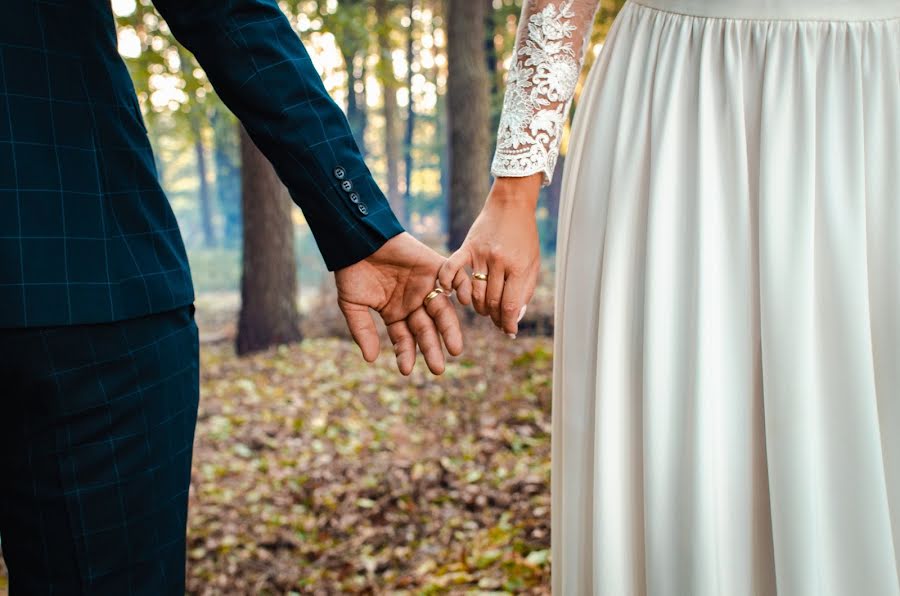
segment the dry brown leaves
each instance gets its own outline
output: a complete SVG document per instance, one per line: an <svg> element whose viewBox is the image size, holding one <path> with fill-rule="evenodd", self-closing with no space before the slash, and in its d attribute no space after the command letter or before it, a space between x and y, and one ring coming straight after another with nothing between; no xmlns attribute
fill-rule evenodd
<svg viewBox="0 0 900 596"><path fill-rule="evenodd" d="M199 594L549 593L549 443L551 367L548 338L510 341L484 324L468 332L467 356L452 362L443 378L430 377L421 365L409 380L397 375L387 350L375 366L365 364L352 344L338 339L315 339L238 361L226 344L203 346L203 393L197 434L189 534L189 592Z"/></svg>
<svg viewBox="0 0 900 596"><path fill-rule="evenodd" d="M466 355L452 362L442 378L429 377L421 364L409 380L397 375L388 349L375 366L364 364L353 344L341 339L313 339L241 360L235 357L229 342L204 343L202 350L202 399L196 441L188 543L188 589L191 594L446 594L549 593L550 339L525 337L513 342L483 322L468 330ZM0 561L0 593L5 593L5 579Z"/></svg>

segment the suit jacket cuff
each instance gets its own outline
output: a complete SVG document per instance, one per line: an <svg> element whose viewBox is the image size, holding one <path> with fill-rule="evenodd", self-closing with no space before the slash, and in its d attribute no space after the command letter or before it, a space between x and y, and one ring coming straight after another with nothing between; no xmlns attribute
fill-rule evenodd
<svg viewBox="0 0 900 596"><path fill-rule="evenodd" d="M375 252L389 240L404 231L379 187L362 161L358 158L345 165L336 162L323 176L329 182L315 191L330 194L331 199L311 201L299 194L304 191L291 190L291 195L297 204L306 204L328 205L328 209L305 209L305 215L329 272L360 262ZM322 163L323 169L327 169L326 164Z"/></svg>

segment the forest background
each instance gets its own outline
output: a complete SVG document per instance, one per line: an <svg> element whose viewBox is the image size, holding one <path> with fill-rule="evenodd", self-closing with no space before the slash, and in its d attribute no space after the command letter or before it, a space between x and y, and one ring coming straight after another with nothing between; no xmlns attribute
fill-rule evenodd
<svg viewBox="0 0 900 596"><path fill-rule="evenodd" d="M452 250L460 243L490 188L489 165L503 98L505 76L514 46L521 0L283 0L280 4L304 42L329 91L346 113L359 145L396 213L413 234L434 245ZM118 18L120 51L130 67L156 156L161 180L174 208L187 243L198 292L235 291L241 286L242 177L267 173L242 171L240 127L219 99L196 60L177 43L148 0L112 0ZM296 258L302 297L315 296L326 272L300 210L290 209L296 236ZM544 191L539 212L545 255L553 257L561 176L555 176L555 184ZM584 73L596 57L601 41L622 1L603 1ZM454 162L474 163L462 155L482 156L480 168L452 168ZM459 57L451 63L448 53Z"/></svg>
<svg viewBox="0 0 900 596"><path fill-rule="evenodd" d="M111 0L117 21L120 52L130 69L156 157L159 174L185 237L196 288L203 361L201 408L196 440L188 545L188 591L193 594L396 593L549 593L549 454L553 260L562 173L542 193L538 212L545 265L541 285L518 341L511 342L485 322L466 317L467 351L437 380L418 370L408 379L398 377L386 352L375 366L366 366L348 339L334 301L334 289L303 216L212 87L199 64L175 39L149 0ZM489 167L523 0L282 0L278 2L306 46L329 91L346 114L373 173L402 222L417 237L445 254L459 246L490 188ZM598 55L602 41L624 0L602 0L583 77ZM6 585L0 562L0 593Z"/></svg>

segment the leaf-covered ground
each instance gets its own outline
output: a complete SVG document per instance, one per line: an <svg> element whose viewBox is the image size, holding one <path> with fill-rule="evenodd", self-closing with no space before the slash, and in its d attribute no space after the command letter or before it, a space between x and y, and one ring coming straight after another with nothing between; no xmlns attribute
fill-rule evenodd
<svg viewBox="0 0 900 596"><path fill-rule="evenodd" d="M549 573L549 435L550 361L548 339L510 341L496 331L469 332L468 356L450 364L443 378L429 377L421 366L409 380L396 375L389 352L374 366L364 364L354 346L343 340L317 339L238 361L226 345L204 348L203 399L197 440L189 540L189 591L200 594L239 593L350 593L547 592Z"/></svg>
<svg viewBox="0 0 900 596"><path fill-rule="evenodd" d="M397 376L387 351L374 367L364 364L353 345L343 340L315 339L240 361L225 346L204 348L203 399L197 437L188 554L191 592L200 594L323 593L546 593L549 577L549 464L550 359L548 339L510 341L496 331L469 332L468 356L453 362L439 380L427 375L421 366L409 380Z"/></svg>
<svg viewBox="0 0 900 596"><path fill-rule="evenodd" d="M188 587L191 594L342 594L549 593L550 339L525 337L513 342L482 323L467 331L467 355L450 363L445 376L435 379L420 365L409 380L397 375L388 349L375 366L364 363L353 344L342 339L313 339L243 359L236 358L227 340L202 346L202 396L196 443L188 543Z"/></svg>

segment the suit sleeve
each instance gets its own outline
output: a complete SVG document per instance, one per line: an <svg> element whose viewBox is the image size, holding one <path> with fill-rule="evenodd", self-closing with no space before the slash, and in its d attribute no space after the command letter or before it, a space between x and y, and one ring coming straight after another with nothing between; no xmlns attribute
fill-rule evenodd
<svg viewBox="0 0 900 596"><path fill-rule="evenodd" d="M180 43L195 55L220 97L244 125L254 142L272 163L276 171L305 215L329 270L335 270L366 258L403 229L368 169L356 144L345 116L327 92L303 44L274 0L154 0L155 5Z"/></svg>

